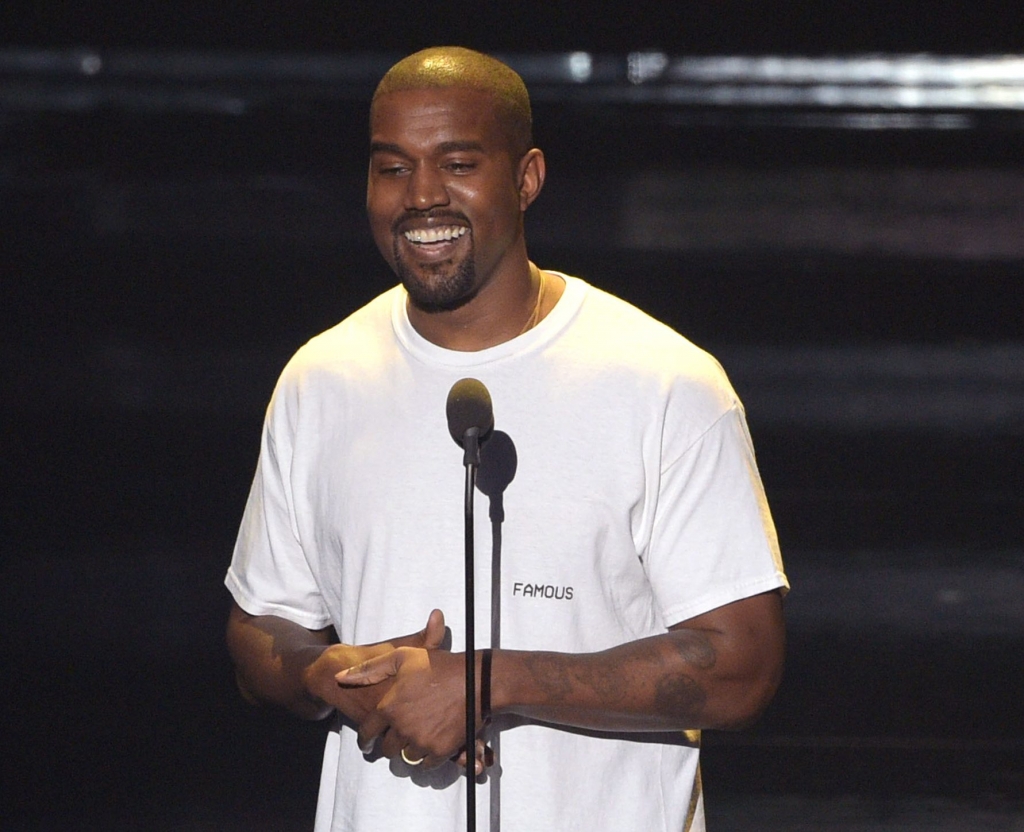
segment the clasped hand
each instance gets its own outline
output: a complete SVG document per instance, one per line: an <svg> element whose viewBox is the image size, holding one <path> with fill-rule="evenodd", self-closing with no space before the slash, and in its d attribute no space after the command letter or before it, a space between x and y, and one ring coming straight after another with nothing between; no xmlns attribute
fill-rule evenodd
<svg viewBox="0 0 1024 832"><path fill-rule="evenodd" d="M460 765L465 765L465 653L454 654L445 650L408 647L399 647L394 650L343 670L334 676L338 684L348 687L372 686L390 681L390 685L375 707L359 724L359 746L367 753L379 740L379 750L386 757L393 758L403 754L407 762L421 760L425 768L434 768L455 757ZM483 771L486 748L477 740L475 769L478 774Z"/></svg>

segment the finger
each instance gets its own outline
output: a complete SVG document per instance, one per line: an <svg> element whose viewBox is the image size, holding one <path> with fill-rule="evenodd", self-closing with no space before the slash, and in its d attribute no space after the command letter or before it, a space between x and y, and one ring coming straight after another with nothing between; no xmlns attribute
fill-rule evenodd
<svg viewBox="0 0 1024 832"><path fill-rule="evenodd" d="M373 646L378 646L383 648L396 649L400 647L408 647L434 649L441 646L445 639L447 633L443 614L440 610L434 610L429 615L425 627L418 631L386 641L378 642Z"/></svg>
<svg viewBox="0 0 1024 832"><path fill-rule="evenodd" d="M371 711L361 723L359 727L357 740L358 746L364 755L372 752L378 737L388 729L388 724L379 711Z"/></svg>
<svg viewBox="0 0 1024 832"><path fill-rule="evenodd" d="M425 755L413 750L412 746L407 745L399 751L399 756L409 767L418 767L426 764L429 758Z"/></svg>
<svg viewBox="0 0 1024 832"><path fill-rule="evenodd" d="M431 770L436 768L448 762L449 758L442 756L436 756L428 755L423 760L422 766L424 769ZM412 755L408 750L406 753Z"/></svg>
<svg viewBox="0 0 1024 832"><path fill-rule="evenodd" d="M392 651L384 655L369 660L341 671L335 675L335 680L341 685L369 685L378 683L397 674L402 661L400 651Z"/></svg>
<svg viewBox="0 0 1024 832"><path fill-rule="evenodd" d="M493 753L489 746L485 744L484 740L478 738L475 742L475 756L478 761L482 761L489 766L488 758L493 758Z"/></svg>
<svg viewBox="0 0 1024 832"><path fill-rule="evenodd" d="M483 773L484 769L493 765L494 759L493 749L485 745L483 741L478 739L476 742L476 757L474 765L474 769L477 774ZM464 769L466 765L466 753L464 749L455 759L455 761L459 767Z"/></svg>
<svg viewBox="0 0 1024 832"><path fill-rule="evenodd" d="M381 738L379 744L379 749L381 754L389 759L393 759L399 756L403 748L411 759L416 759L421 758L425 755L418 753L418 749L410 747L408 738L393 729L388 729Z"/></svg>
<svg viewBox="0 0 1024 832"><path fill-rule="evenodd" d="M423 632L424 643L424 647L428 649L436 649L440 647L444 640L446 632L444 615L441 610L435 609L430 614L425 628Z"/></svg>

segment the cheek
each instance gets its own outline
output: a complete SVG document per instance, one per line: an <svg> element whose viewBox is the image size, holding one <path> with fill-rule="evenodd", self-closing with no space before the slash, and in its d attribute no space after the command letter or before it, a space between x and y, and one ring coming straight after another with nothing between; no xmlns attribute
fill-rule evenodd
<svg viewBox="0 0 1024 832"><path fill-rule="evenodd" d="M390 233L390 227L391 223L387 215L383 212L368 207L367 215L372 232L376 236L383 233Z"/></svg>
<svg viewBox="0 0 1024 832"><path fill-rule="evenodd" d="M388 218L388 222L403 210L404 190L399 182L383 178L372 178L367 182L366 199L366 205L367 211L371 218Z"/></svg>
<svg viewBox="0 0 1024 832"><path fill-rule="evenodd" d="M384 236L390 237L393 215L379 194L368 194L366 210L371 231L378 244Z"/></svg>
<svg viewBox="0 0 1024 832"><path fill-rule="evenodd" d="M388 263L391 264L394 258L394 244L389 221L379 214L368 212L371 235L378 249Z"/></svg>
<svg viewBox="0 0 1024 832"><path fill-rule="evenodd" d="M519 208L520 200L518 191L508 187L463 187L458 190L458 201L465 212L469 215L476 226L482 226L496 232L506 226L514 226L521 212Z"/></svg>
<svg viewBox="0 0 1024 832"><path fill-rule="evenodd" d="M496 244L502 247L507 246L517 234L521 215L519 204L518 194L506 191L499 194L494 194L488 203L485 211L478 215L481 224L485 229L490 239L494 240Z"/></svg>

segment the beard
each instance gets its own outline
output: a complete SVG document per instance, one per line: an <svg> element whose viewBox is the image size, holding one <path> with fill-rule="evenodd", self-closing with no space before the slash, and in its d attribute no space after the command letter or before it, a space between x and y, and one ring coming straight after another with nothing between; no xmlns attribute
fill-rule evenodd
<svg viewBox="0 0 1024 832"><path fill-rule="evenodd" d="M477 283L472 244L468 256L457 262L450 261L420 267L419 273L402 258L397 240L394 246L394 269L406 291L413 306L422 311L432 313L455 310L471 300L476 295Z"/></svg>

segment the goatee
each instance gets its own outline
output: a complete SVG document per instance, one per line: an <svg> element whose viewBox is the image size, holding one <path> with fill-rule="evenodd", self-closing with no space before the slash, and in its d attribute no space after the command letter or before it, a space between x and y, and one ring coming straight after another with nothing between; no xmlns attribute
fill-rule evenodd
<svg viewBox="0 0 1024 832"><path fill-rule="evenodd" d="M456 263L449 261L426 267L421 267L421 272L428 272L425 277L415 271L402 259L397 241L394 247L395 272L406 290L413 306L422 311L432 313L455 310L472 300L477 291L475 266L471 251L469 256Z"/></svg>

